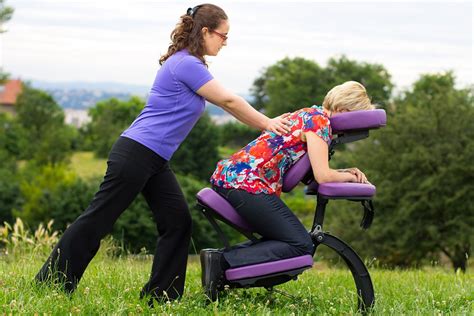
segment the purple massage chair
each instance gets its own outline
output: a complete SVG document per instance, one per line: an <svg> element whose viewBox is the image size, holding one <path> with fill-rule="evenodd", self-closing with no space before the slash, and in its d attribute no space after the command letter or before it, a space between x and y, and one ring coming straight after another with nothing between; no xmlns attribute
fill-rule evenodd
<svg viewBox="0 0 474 316"><path fill-rule="evenodd" d="M373 184L351 183L328 183L318 184L314 179L308 155L306 154L288 170L284 177L283 186L283 192L290 192L300 181L306 185L306 195L316 195L317 202L313 224L309 233L315 246L313 256L320 244L325 245L337 252L346 263L352 273L357 290L359 310L364 312L373 306L375 300L373 285L368 271L364 263L354 250L342 240L322 230L326 206L329 200L345 199L361 202L364 212L361 224L362 229L367 229L371 225L374 215L374 208L372 202L376 189ZM298 275L313 266L313 257L309 255L305 255L291 258L234 268L230 268L225 271L226 284L231 288L263 287L271 291L275 285L281 284L291 280L296 280ZM330 118L333 135L333 139L329 148L329 160L333 156L335 147L341 144L357 141L369 137L369 130L380 128L386 125L386 114L384 110L378 109L367 111L356 111L337 114ZM230 247L228 239L218 225L216 219L234 228L251 240L255 240L254 230L221 195L209 188L205 188L196 193L198 206L217 232L226 249ZM211 293L211 300L215 300L219 293ZM205 251L215 251L215 249L203 249L201 255Z"/></svg>

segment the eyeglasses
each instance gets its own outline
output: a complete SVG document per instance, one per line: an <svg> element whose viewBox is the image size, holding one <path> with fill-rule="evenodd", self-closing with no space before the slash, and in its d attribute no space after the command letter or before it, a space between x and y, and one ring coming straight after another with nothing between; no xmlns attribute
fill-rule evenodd
<svg viewBox="0 0 474 316"><path fill-rule="evenodd" d="M229 37L221 33L214 30L210 30L210 32L214 33L220 37L223 41L227 41L228 38Z"/></svg>

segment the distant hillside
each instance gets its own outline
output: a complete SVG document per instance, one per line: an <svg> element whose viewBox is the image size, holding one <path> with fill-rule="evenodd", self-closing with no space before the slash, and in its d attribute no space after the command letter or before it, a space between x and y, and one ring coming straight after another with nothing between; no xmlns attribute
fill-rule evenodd
<svg viewBox="0 0 474 316"><path fill-rule="evenodd" d="M55 100L60 106L64 108L79 109L86 109L93 106L98 102L112 98L116 98L120 100L128 100L132 95L128 93L117 93L105 91L95 90L73 90L51 89L46 89L44 90L50 93Z"/></svg>
<svg viewBox="0 0 474 316"><path fill-rule="evenodd" d="M109 93L129 94L141 96L145 96L149 93L150 86L129 84L124 83L110 82L84 82L80 81L62 82L53 82L32 80L31 82L33 87L44 90L78 90L101 91L106 91Z"/></svg>
<svg viewBox="0 0 474 316"><path fill-rule="evenodd" d="M112 98L116 98L120 100L128 100L131 96L136 95L146 100L149 88L144 86L115 83L100 82L96 83L84 82L59 82L31 81L33 87L46 91L51 94L57 103L63 108L78 109L87 109L93 106L98 102ZM225 111L218 107L206 101L206 111L212 116L228 115ZM249 100L249 95L242 95L245 99Z"/></svg>

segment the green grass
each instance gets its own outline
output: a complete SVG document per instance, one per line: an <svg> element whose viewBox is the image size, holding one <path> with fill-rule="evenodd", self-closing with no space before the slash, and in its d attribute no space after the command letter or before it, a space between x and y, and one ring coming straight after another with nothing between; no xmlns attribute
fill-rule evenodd
<svg viewBox="0 0 474 316"><path fill-rule="evenodd" d="M95 157L93 152L75 152L71 157L71 167L80 177L85 179L97 176L103 176L107 167L106 159L98 158Z"/></svg>
<svg viewBox="0 0 474 316"><path fill-rule="evenodd" d="M151 266L151 257L127 256L115 259L106 256L104 247L91 263L74 295L70 297L55 288L36 286L31 281L45 258L46 254L27 251L14 255L5 255L0 251L0 314L52 314L56 315L71 314L134 314L221 315L235 314L244 315L338 315L357 314L356 306L357 300L353 280L348 270L329 268L318 262L313 269L302 274L297 282L292 281L277 287L295 297L293 299L276 293L272 294L261 288L229 290L225 297L214 303L210 303L202 292L200 284L200 266L195 256L190 258L184 297L180 301L162 304L150 310L145 301L139 300L138 294L142 286L147 280ZM374 268L370 270L376 294L376 304L372 314L380 315L474 315L474 273L455 274L447 268L437 267L418 270L389 270ZM72 156L71 167L82 178L102 176L106 168L106 159L96 159L91 152L77 152ZM231 154L221 147L220 154L227 156Z"/></svg>
<svg viewBox="0 0 474 316"><path fill-rule="evenodd" d="M57 315L70 314L135 314L220 315L237 314L260 315L289 314L302 315L326 315L356 314L356 296L352 278L348 270L327 268L317 263L313 269L302 274L298 281L292 281L277 287L295 297L291 298L276 293L271 294L262 288L229 290L225 298L210 304L200 289L200 267L195 256L191 257L188 267L185 294L181 300L156 306L151 309L138 296L141 287L147 280L151 266L151 257L127 256L115 259L106 256L102 250L90 264L75 294L69 297L57 289L33 285L31 281L45 258L44 254L25 253L18 255L0 255L0 314L52 314ZM373 311L374 315L445 315L473 315L474 285L474 274L458 274L439 267L430 269L404 271L396 270L370 269L376 293L376 305Z"/></svg>

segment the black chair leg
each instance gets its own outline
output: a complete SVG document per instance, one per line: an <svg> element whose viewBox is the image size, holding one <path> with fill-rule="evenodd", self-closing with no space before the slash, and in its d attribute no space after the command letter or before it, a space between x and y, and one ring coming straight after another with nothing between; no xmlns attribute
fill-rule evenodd
<svg viewBox="0 0 474 316"><path fill-rule="evenodd" d="M366 267L361 259L353 249L342 240L327 233L320 233L313 237L315 245L324 244L338 253L344 260L351 271L356 285L358 296L358 304L359 310L363 313L368 312L374 305L375 301L374 290L370 275Z"/></svg>

